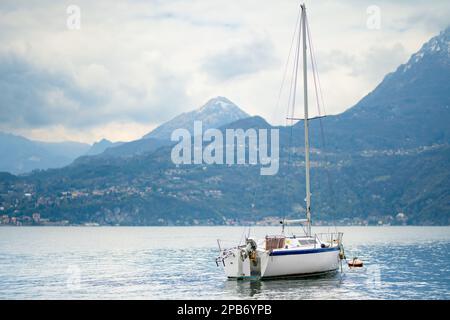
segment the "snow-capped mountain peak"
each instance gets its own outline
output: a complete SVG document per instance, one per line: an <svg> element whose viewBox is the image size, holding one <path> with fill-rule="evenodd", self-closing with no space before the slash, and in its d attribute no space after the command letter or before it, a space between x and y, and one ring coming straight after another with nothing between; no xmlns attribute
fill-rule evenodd
<svg viewBox="0 0 450 320"><path fill-rule="evenodd" d="M443 59L448 60L450 57L450 27L447 27L446 29L440 32L440 34L432 38L422 46L422 48L416 53L412 55L408 62L400 67L400 71L406 72L412 68L415 65L420 62L424 59L431 58Z"/></svg>
<svg viewBox="0 0 450 320"><path fill-rule="evenodd" d="M202 111L210 109L215 109L220 108L225 110L228 109L233 109L238 107L232 102L226 98L224 97L219 96L209 100L206 104L199 108L198 111L202 112Z"/></svg>
<svg viewBox="0 0 450 320"><path fill-rule="evenodd" d="M422 48L419 52L426 53L432 53L441 51L445 54L450 55L450 27L447 27L446 29L440 32L440 34L434 37L424 44Z"/></svg>
<svg viewBox="0 0 450 320"><path fill-rule="evenodd" d="M218 128L224 125L244 118L249 118L248 114L241 110L238 106L228 99L224 97L219 96L209 100L208 102L198 109L184 113L161 125L148 134L143 137L144 139L148 138L152 138L165 140L169 140L171 134L175 129L184 128L192 132L194 121L202 121L203 129Z"/></svg>

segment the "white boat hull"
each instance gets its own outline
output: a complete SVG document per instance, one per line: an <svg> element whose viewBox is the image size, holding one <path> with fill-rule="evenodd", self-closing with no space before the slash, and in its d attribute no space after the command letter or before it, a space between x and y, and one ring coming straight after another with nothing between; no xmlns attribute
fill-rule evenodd
<svg viewBox="0 0 450 320"><path fill-rule="evenodd" d="M338 270L340 260L338 247L325 248L294 250L275 250L271 252L263 251L258 251L256 260L251 260L247 256L243 261L237 249L234 254L229 256L223 260L223 267L228 278L240 279L253 278L257 278L261 279L279 277L302 276L324 273Z"/></svg>
<svg viewBox="0 0 450 320"><path fill-rule="evenodd" d="M328 272L337 270L339 267L339 248L332 248L328 249L317 249L309 251L307 250L299 250L296 252L283 252L289 254L273 255L266 256L267 262L261 266L265 266L261 275L263 278L287 276L306 275Z"/></svg>

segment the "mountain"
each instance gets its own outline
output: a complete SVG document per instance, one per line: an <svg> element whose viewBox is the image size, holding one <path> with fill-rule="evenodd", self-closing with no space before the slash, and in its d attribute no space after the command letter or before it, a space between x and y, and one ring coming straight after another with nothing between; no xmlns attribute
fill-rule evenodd
<svg viewBox="0 0 450 320"><path fill-rule="evenodd" d="M223 97L217 97L210 100L204 105L198 109L193 111L181 114L169 121L164 123L140 139L107 148L102 153L88 154L86 155L93 155L97 154L99 158L112 157L130 157L143 154L154 151L163 146L173 145L173 143L170 139L173 131L179 128L183 128L188 129L192 134L194 121L202 121L203 125L203 130L210 128L218 128L226 124L249 117L246 113L228 99ZM77 162L91 161L85 157L79 158Z"/></svg>
<svg viewBox="0 0 450 320"><path fill-rule="evenodd" d="M181 114L169 121L158 127L143 137L144 139L151 138L161 140L169 140L172 133L175 129L182 128L188 129L192 134L194 121L202 121L204 130L211 128L218 128L228 123L234 122L234 121L249 117L249 115L243 111L236 105L225 97L217 97L209 100L205 105L198 109L193 111Z"/></svg>
<svg viewBox="0 0 450 320"><path fill-rule="evenodd" d="M365 222L377 224L381 221L394 224L406 222L396 216L400 212L406 215L408 224L450 225L450 140L449 131L450 115L447 108L450 104L449 75L449 28L429 41L406 63L390 74L370 93L344 113L311 122L311 171L312 209L314 221ZM235 220L245 223L271 217L298 217L304 213L304 178L303 123L298 123L291 127L277 127L280 131L280 168L278 174L271 176L261 176L259 166L243 165L176 165L171 161L171 145L161 145L150 150L119 157L85 156L67 167L38 172L22 177L0 174L0 201L7 214L16 215L30 214L37 211L44 217L56 220L68 220L75 223L96 222L103 224L150 225L223 224ZM273 128L263 118L255 116L242 118L219 127L222 131L228 128ZM171 129L192 126L180 118L179 126L171 125ZM325 146L320 135L322 122L325 133ZM126 148L126 144L105 151ZM23 195L30 190L32 194L28 198ZM166 128L165 138L170 130Z"/></svg>
<svg viewBox="0 0 450 320"><path fill-rule="evenodd" d="M88 164L92 162L97 160L104 161L111 158L131 158L140 155L153 152L159 148L164 146L168 146L172 144L172 141L154 139L152 138L148 138L146 139L140 139L128 142L118 144L118 145L107 148L101 153L90 155L84 155L74 160L73 165L83 164Z"/></svg>
<svg viewBox="0 0 450 320"><path fill-rule="evenodd" d="M88 144L73 142L50 143L30 140L24 137L0 132L0 148L2 156L0 158L0 171L5 171L17 174L28 172L37 169L45 169L62 167L69 164L76 158L85 153L90 147Z"/></svg>
<svg viewBox="0 0 450 320"><path fill-rule="evenodd" d="M94 143L86 153L85 155L88 156L97 155L103 153L106 149L115 147L119 146L123 144L123 142L112 142L106 139L103 139L99 141Z"/></svg>
<svg viewBox="0 0 450 320"><path fill-rule="evenodd" d="M342 114L327 120L327 128L333 132L334 143L338 143L344 137L348 137L350 130L353 134L347 142L351 143L356 147L381 147L385 148L406 147L414 147L436 143L447 143L450 139L450 128L449 124L450 110L450 27L423 45L417 53L413 54L407 63L398 67L396 71L387 75L377 87L354 106Z"/></svg>

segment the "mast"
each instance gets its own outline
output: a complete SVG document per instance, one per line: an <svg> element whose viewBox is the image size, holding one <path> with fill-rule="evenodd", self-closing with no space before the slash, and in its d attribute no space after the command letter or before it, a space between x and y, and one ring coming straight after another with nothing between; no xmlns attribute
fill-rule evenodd
<svg viewBox="0 0 450 320"><path fill-rule="evenodd" d="M303 67L304 101L304 109L305 149L305 162L306 194L306 207L307 229L307 236L311 236L311 217L310 206L311 202L310 183L310 162L309 155L310 151L309 144L308 112L308 102L307 71L307 57L306 22L306 8L305 4L301 5L302 13L302 23L303 49Z"/></svg>

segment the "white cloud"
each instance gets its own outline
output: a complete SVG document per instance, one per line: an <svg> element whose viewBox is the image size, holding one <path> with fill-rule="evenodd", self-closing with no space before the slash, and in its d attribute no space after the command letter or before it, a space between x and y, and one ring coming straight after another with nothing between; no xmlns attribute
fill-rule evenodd
<svg viewBox="0 0 450 320"><path fill-rule="evenodd" d="M205 72L212 80L218 80L220 86L220 81L235 80L239 77L256 73L271 68L276 61L273 47L269 39L251 41L250 43L239 43L228 49L223 52L219 52L207 59L203 66Z"/></svg>

